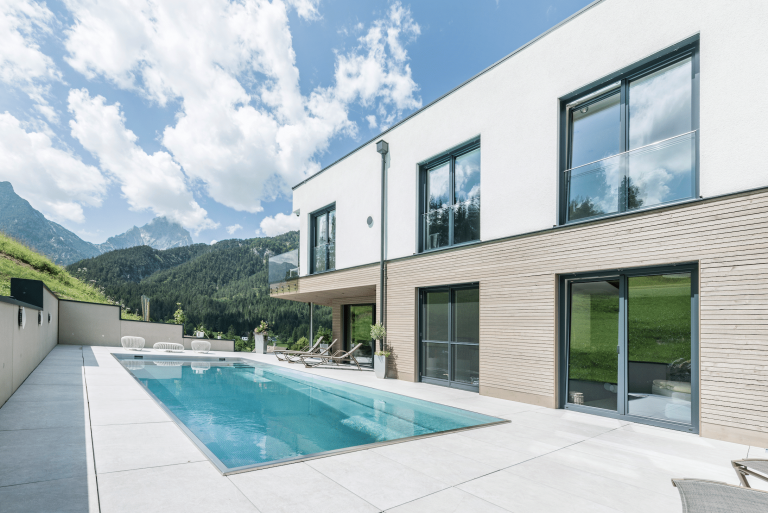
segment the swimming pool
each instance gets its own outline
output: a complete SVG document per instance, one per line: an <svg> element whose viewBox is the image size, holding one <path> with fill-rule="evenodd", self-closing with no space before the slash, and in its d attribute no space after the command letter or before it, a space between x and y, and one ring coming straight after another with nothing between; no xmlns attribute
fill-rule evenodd
<svg viewBox="0 0 768 513"><path fill-rule="evenodd" d="M449 431L509 422L501 419L290 369L239 358L138 357L128 354L114 354L116 358L150 393L223 474L228 474L375 446Z"/></svg>

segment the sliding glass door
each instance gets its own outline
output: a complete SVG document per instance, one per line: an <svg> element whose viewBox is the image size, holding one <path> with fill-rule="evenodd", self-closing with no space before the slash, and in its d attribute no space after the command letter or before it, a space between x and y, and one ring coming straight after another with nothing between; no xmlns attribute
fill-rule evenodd
<svg viewBox="0 0 768 513"><path fill-rule="evenodd" d="M359 344L363 345L355 352L355 356L361 366L373 367L373 354L375 350L374 346L375 342L370 338L371 325L375 324L375 304L360 304L358 305L345 305L344 310L344 350L347 352Z"/></svg>
<svg viewBox="0 0 768 513"><path fill-rule="evenodd" d="M676 266L585 277L563 277L562 289L564 295L565 351L564 407L613 416L690 431L697 431L697 340L695 327L698 307L696 266Z"/></svg>
<svg viewBox="0 0 768 513"><path fill-rule="evenodd" d="M479 390L479 288L475 286L458 286L427 289L421 291L420 368L421 380L425 382L475 391Z"/></svg>

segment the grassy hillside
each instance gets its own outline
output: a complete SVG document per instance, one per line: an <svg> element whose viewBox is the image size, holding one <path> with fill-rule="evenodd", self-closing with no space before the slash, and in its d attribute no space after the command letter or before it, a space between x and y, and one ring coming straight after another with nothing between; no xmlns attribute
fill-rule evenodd
<svg viewBox="0 0 768 513"><path fill-rule="evenodd" d="M298 247L298 232L290 232L279 236L239 240L225 240L212 245L201 244L159 251L144 246L114 251L67 266L71 274L88 282L92 280L109 295L134 310L140 307L141 294L151 297L151 316L154 321L165 322L171 320L179 302L186 315L185 331L189 333L202 324L207 330L240 336L252 331L263 320L267 321L281 340L289 343L309 334L309 309L306 304L271 298L267 280L267 256L283 253ZM331 326L331 308L316 307L314 314L315 328Z"/></svg>
<svg viewBox="0 0 768 513"><path fill-rule="evenodd" d="M43 281L47 287L61 298L87 302L106 304L115 304L102 291L72 276L62 267L52 262L47 258L35 252L19 242L0 232L0 295L10 296L10 278L17 278L39 280ZM139 320L139 316L128 314L123 310L123 318Z"/></svg>

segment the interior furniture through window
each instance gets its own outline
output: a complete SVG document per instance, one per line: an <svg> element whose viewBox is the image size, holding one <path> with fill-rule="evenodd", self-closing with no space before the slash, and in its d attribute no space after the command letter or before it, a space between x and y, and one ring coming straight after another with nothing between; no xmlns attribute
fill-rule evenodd
<svg viewBox="0 0 768 513"><path fill-rule="evenodd" d="M421 187L422 197L420 230L422 234L420 251L424 251L480 240L480 142L477 140L439 157L421 166Z"/></svg>
<svg viewBox="0 0 768 513"><path fill-rule="evenodd" d="M563 189L561 215L563 222L570 222L645 208L697 197L698 63L698 45L692 45L661 60L631 71L598 86L597 90L568 102L565 109L567 136L567 148L561 185Z"/></svg>

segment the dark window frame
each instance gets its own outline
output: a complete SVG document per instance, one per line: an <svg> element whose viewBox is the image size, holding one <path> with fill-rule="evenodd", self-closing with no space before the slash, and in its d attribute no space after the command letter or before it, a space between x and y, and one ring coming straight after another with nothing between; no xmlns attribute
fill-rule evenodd
<svg viewBox="0 0 768 513"><path fill-rule="evenodd" d="M316 218L332 211L336 211L336 204L335 202L331 204L314 211L309 214L310 227L309 234L309 256L309 273L310 275L333 271L335 270L335 267L331 269L327 269L319 272L315 270L315 252ZM334 235L334 246L336 240Z"/></svg>
<svg viewBox="0 0 768 513"><path fill-rule="evenodd" d="M449 209L449 244L438 248L426 249L425 236L424 216L427 212L427 175L430 170L449 161L449 199L453 201L455 189L455 176L454 169L456 159L472 151L480 149L481 145L480 136L453 148L439 155L419 164L419 196L417 222L418 229L417 253L423 253L443 250L449 248L478 243L480 239L458 243L454 243L454 214L453 209ZM481 161L481 188L482 186L482 159Z"/></svg>
<svg viewBox="0 0 768 513"><path fill-rule="evenodd" d="M558 225L569 225L635 213L693 200L700 197L700 167L699 163L700 105L699 97L700 61L699 36L696 35L584 87L575 92L560 98L559 121L559 142L557 208ZM609 96L619 89L621 125L620 140L620 153L628 150L629 146L628 116L629 112L629 83L689 57L692 59L691 100L691 129L695 134L694 174L691 197L634 209L594 216L571 221L567 221L567 181L565 171L570 168L572 131L571 127L572 107L576 102L580 107L596 102ZM600 95L600 91L607 88L619 81L619 87L607 90ZM585 98L591 95L596 95L582 103L578 102L580 98Z"/></svg>
<svg viewBox="0 0 768 513"><path fill-rule="evenodd" d="M351 322L350 307L357 306L372 306L372 324L376 324L376 305L375 301L370 303L355 303L342 305L342 316L341 323L343 327L342 330L342 350L347 351L353 349L349 342L350 342L351 335L349 332L349 326ZM373 357L369 365L361 363L361 366L373 368ZM371 339L373 352L374 354L377 349L375 346L375 340Z"/></svg>

